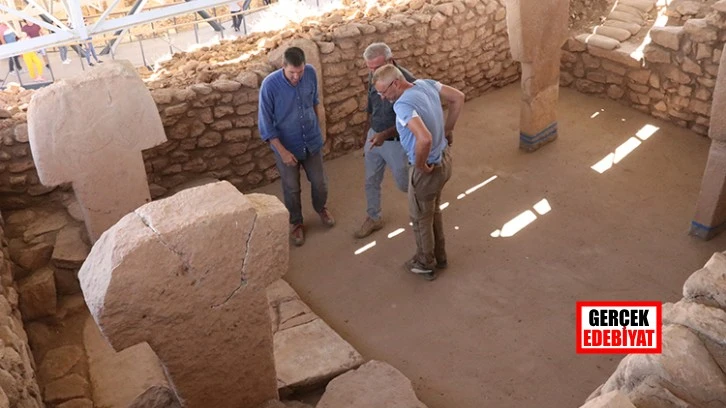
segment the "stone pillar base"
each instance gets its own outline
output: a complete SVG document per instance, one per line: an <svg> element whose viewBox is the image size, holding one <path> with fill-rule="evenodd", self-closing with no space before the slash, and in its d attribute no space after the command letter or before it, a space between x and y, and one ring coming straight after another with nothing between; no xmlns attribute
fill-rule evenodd
<svg viewBox="0 0 726 408"><path fill-rule="evenodd" d="M520 149L530 152L537 150L542 146L555 140L558 135L557 122L554 122L535 135L530 135L520 131L520 143L519 145Z"/></svg>
<svg viewBox="0 0 726 408"><path fill-rule="evenodd" d="M697 237L703 240L709 240L713 238L718 235L726 229L726 223L721 224L713 227L701 224L696 221L692 221L690 227L689 234Z"/></svg>

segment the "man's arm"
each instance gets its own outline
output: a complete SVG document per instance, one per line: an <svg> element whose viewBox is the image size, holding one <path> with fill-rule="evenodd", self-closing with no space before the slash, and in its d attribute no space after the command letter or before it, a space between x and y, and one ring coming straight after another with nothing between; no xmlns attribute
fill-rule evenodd
<svg viewBox="0 0 726 408"><path fill-rule="evenodd" d="M415 144L414 148L415 152L415 161L416 159L415 167L427 173L431 172L434 166L430 166L427 162L428 157L430 153L432 145L432 135L420 117L416 116L409 120L406 126L411 130L415 137Z"/></svg>
<svg viewBox="0 0 726 408"><path fill-rule="evenodd" d="M264 82L259 94L258 113L258 125L260 132L261 139L270 144L279 155L284 163L289 166L295 165L297 161L293 154L288 151L282 144L279 139L274 126L274 102L270 93Z"/></svg>
<svg viewBox="0 0 726 408"><path fill-rule="evenodd" d="M453 130L464 104L465 98L465 94L457 89L443 84L440 90L440 95L448 104L448 112L445 124L445 134L449 145L453 144Z"/></svg>

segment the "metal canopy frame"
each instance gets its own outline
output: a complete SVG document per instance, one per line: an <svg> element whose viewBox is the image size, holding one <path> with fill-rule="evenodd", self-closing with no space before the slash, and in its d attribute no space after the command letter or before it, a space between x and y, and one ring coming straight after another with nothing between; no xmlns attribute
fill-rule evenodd
<svg viewBox="0 0 726 408"><path fill-rule="evenodd" d="M20 19L31 21L49 31L49 34L8 44L0 45L0 60L27 52L54 46L85 42L95 35L127 29L132 27L175 16L194 12L230 3L232 0L193 0L182 3L166 6L143 12L138 12L142 10L143 4L136 9L136 13L108 20L107 17L121 0L115 0L104 12L95 24L85 25L80 0L63 0L62 2L69 19L72 28L67 26L34 0L26 0L29 6L22 10L14 8L14 1L10 0L8 5L0 3L0 11L10 14ZM45 21L37 16L46 17L54 24ZM27 8L34 8L35 13L31 14Z"/></svg>

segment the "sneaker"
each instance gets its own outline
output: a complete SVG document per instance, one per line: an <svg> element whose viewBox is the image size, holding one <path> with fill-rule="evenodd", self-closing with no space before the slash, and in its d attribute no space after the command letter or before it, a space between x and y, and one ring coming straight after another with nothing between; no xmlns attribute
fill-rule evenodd
<svg viewBox="0 0 726 408"><path fill-rule="evenodd" d="M333 227L335 224L335 220L330 212L327 208L324 208L319 214L320 217L323 224L329 227Z"/></svg>
<svg viewBox="0 0 726 408"><path fill-rule="evenodd" d="M437 260L436 267L436 269L445 269L448 267L448 263L447 260Z"/></svg>
<svg viewBox="0 0 726 408"><path fill-rule="evenodd" d="M92 67L93 66L95 65L92 63L88 63L88 65Z"/></svg>
<svg viewBox="0 0 726 408"><path fill-rule="evenodd" d="M99 63L99 64L104 62L102 60L98 60L97 63Z"/></svg>
<svg viewBox="0 0 726 408"><path fill-rule="evenodd" d="M425 279L425 280L432 281L436 279L436 275L434 269L430 267L426 267L417 261L412 258L405 263L405 269Z"/></svg>
<svg viewBox="0 0 726 408"><path fill-rule="evenodd" d="M291 224L290 227L290 237L292 241L295 246L301 246L304 244L305 240L304 232L304 228L302 224Z"/></svg>
<svg viewBox="0 0 726 408"><path fill-rule="evenodd" d="M67 60L62 61L62 65L63 64L67 65L71 63L71 60L69 59L65 59Z"/></svg>
<svg viewBox="0 0 726 408"><path fill-rule="evenodd" d="M381 229L384 224L382 219L374 220L367 216L362 226L353 234L357 238L364 238L368 236L374 232Z"/></svg>

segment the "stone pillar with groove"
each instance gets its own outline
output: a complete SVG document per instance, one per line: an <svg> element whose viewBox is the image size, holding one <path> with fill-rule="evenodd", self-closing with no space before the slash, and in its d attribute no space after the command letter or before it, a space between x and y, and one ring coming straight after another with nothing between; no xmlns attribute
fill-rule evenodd
<svg viewBox="0 0 726 408"><path fill-rule="evenodd" d="M712 140L696 208L695 214L690 227L690 234L706 240L713 238L726 228L726 117L723 113L726 109L726 54L722 53L717 79L712 101L709 136Z"/></svg>
<svg viewBox="0 0 726 408"><path fill-rule="evenodd" d="M533 151L558 137L556 109L559 93L560 59L562 46L568 35L568 22L569 2L565 0L506 0L508 35L513 58L521 63L522 71L521 84L520 139L520 149Z"/></svg>

